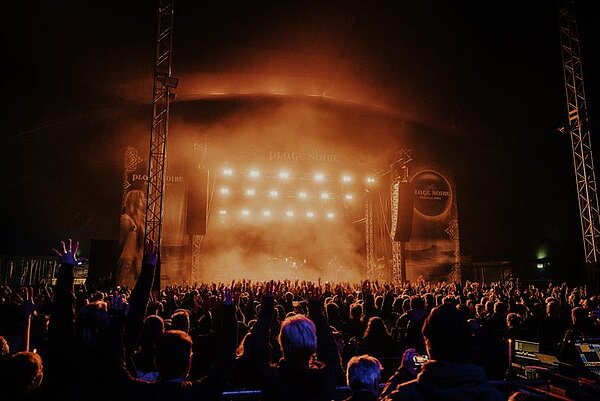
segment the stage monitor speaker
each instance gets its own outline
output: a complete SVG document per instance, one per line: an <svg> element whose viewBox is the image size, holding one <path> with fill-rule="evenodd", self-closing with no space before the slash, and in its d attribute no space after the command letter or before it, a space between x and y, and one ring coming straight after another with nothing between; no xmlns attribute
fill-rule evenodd
<svg viewBox="0 0 600 401"><path fill-rule="evenodd" d="M186 178L187 212L187 232L191 235L205 235L207 228L208 189L209 185L209 172L205 169L191 169L189 174Z"/></svg>
<svg viewBox="0 0 600 401"><path fill-rule="evenodd" d="M119 247L118 240L106 239L92 239L90 249L88 271L86 282L86 288L91 289L107 290L115 286L116 276L117 263L120 251Z"/></svg>
<svg viewBox="0 0 600 401"><path fill-rule="evenodd" d="M410 240L412 232L412 227L414 204L414 194L413 185L408 182L400 182L399 184L397 216L397 220L396 229L394 235L394 241L401 242L407 242Z"/></svg>

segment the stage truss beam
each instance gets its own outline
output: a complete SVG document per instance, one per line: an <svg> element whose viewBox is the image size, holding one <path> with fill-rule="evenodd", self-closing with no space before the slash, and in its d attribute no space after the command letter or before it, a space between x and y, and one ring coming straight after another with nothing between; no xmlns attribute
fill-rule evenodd
<svg viewBox="0 0 600 401"><path fill-rule="evenodd" d="M598 247L600 236L600 216L598 202L597 190L592 153L591 135L588 122L582 65L574 0L559 0L560 41L567 103L568 121L567 129L570 135L576 182L584 251L586 263L597 263L599 258Z"/></svg>
<svg viewBox="0 0 600 401"><path fill-rule="evenodd" d="M409 182L409 171L408 166L412 160L412 150L402 148L398 150L396 160L390 165L391 175L391 193L392 229L390 233L390 239L392 243L392 280L395 285L399 285L407 281L406 268L406 251L405 242L394 241L394 234L397 221L397 212L399 204L399 182Z"/></svg>
<svg viewBox="0 0 600 401"><path fill-rule="evenodd" d="M366 211L365 225L366 227L366 247L367 269L367 278L371 280L374 279L375 258L374 257L374 225L373 202L373 195L371 190L367 190Z"/></svg>
<svg viewBox="0 0 600 401"><path fill-rule="evenodd" d="M166 166L166 152L169 116L170 88L177 87L177 80L171 76L172 56L173 10L173 0L159 0L154 75L152 110L152 116L148 170L147 202L146 207L145 234L145 240L153 240L160 248L163 211L163 196L165 188Z"/></svg>

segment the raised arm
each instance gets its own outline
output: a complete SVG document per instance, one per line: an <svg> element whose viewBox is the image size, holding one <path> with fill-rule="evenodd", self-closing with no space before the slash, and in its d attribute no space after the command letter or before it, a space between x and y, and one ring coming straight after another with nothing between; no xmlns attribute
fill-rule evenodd
<svg viewBox="0 0 600 401"><path fill-rule="evenodd" d="M67 242L61 241L61 250L53 249L59 258L61 264L58 270L48 330L49 340L51 346L71 346L74 342L75 301L74 284L74 267L77 263L77 259L76 255L79 245L79 241L74 244L70 238Z"/></svg>
<svg viewBox="0 0 600 401"><path fill-rule="evenodd" d="M266 288L262 298L260 311L256 322L252 328L251 344L250 349L250 355L254 362L259 367L263 367L268 366L269 356L269 334L274 312L274 295L273 282L266 283Z"/></svg>
<svg viewBox="0 0 600 401"><path fill-rule="evenodd" d="M215 309L215 314L220 324L217 333L219 337L217 356L206 377L199 381L203 394L212 394L212 399L216 399L220 397L224 387L230 375L235 359L235 351L237 343L237 321L235 317L235 301L231 289L225 288L221 290L221 300L220 305Z"/></svg>
<svg viewBox="0 0 600 401"><path fill-rule="evenodd" d="M126 352L128 355L134 350L143 326L143 322L148 304L150 299L151 291L155 275L156 266L158 262L158 248L151 239L145 245L141 272L132 291L129 302L129 308L126 320L124 338L124 344Z"/></svg>
<svg viewBox="0 0 600 401"><path fill-rule="evenodd" d="M327 367L333 369L337 372L341 372L342 368L337 346L330 326L327 321L323 313L323 302L320 295L320 288L316 288L309 295L309 318L315 323L317 338L317 355L319 360L327 365Z"/></svg>

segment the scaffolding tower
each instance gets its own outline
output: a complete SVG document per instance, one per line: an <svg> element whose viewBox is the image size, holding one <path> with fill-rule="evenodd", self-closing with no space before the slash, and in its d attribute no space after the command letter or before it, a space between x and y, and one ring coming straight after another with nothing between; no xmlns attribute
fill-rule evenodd
<svg viewBox="0 0 600 401"><path fill-rule="evenodd" d="M160 250L163 209L163 196L165 188L166 168L166 151L169 115L170 90L177 87L178 80L171 76L172 56L173 10L173 0L159 0L154 75L152 110L152 116L148 170L148 178L145 229L145 241L153 240Z"/></svg>
<svg viewBox="0 0 600 401"><path fill-rule="evenodd" d="M600 218L597 191L592 153L591 135L588 122L582 65L574 0L559 0L560 39L567 104L568 125L564 131L568 131L570 135L576 182L585 260L589 264L598 262L599 256L598 244L600 239Z"/></svg>
<svg viewBox="0 0 600 401"><path fill-rule="evenodd" d="M408 164L413 161L412 154L412 150L408 149L399 149L397 153L396 160L390 165L391 177L391 213L392 229L390 233L390 239L392 242L392 280L395 285L399 285L407 281L406 272L406 243L394 240L394 233L396 229L399 203L399 182L409 182L409 173Z"/></svg>

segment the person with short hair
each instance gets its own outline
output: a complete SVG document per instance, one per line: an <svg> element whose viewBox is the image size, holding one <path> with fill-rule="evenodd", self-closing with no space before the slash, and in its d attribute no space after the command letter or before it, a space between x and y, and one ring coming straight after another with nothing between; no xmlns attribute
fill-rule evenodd
<svg viewBox="0 0 600 401"><path fill-rule="evenodd" d="M375 401L379 394L379 383L381 378L382 366L378 359L368 355L353 356L347 364L346 377L346 382L352 393L345 401Z"/></svg>

